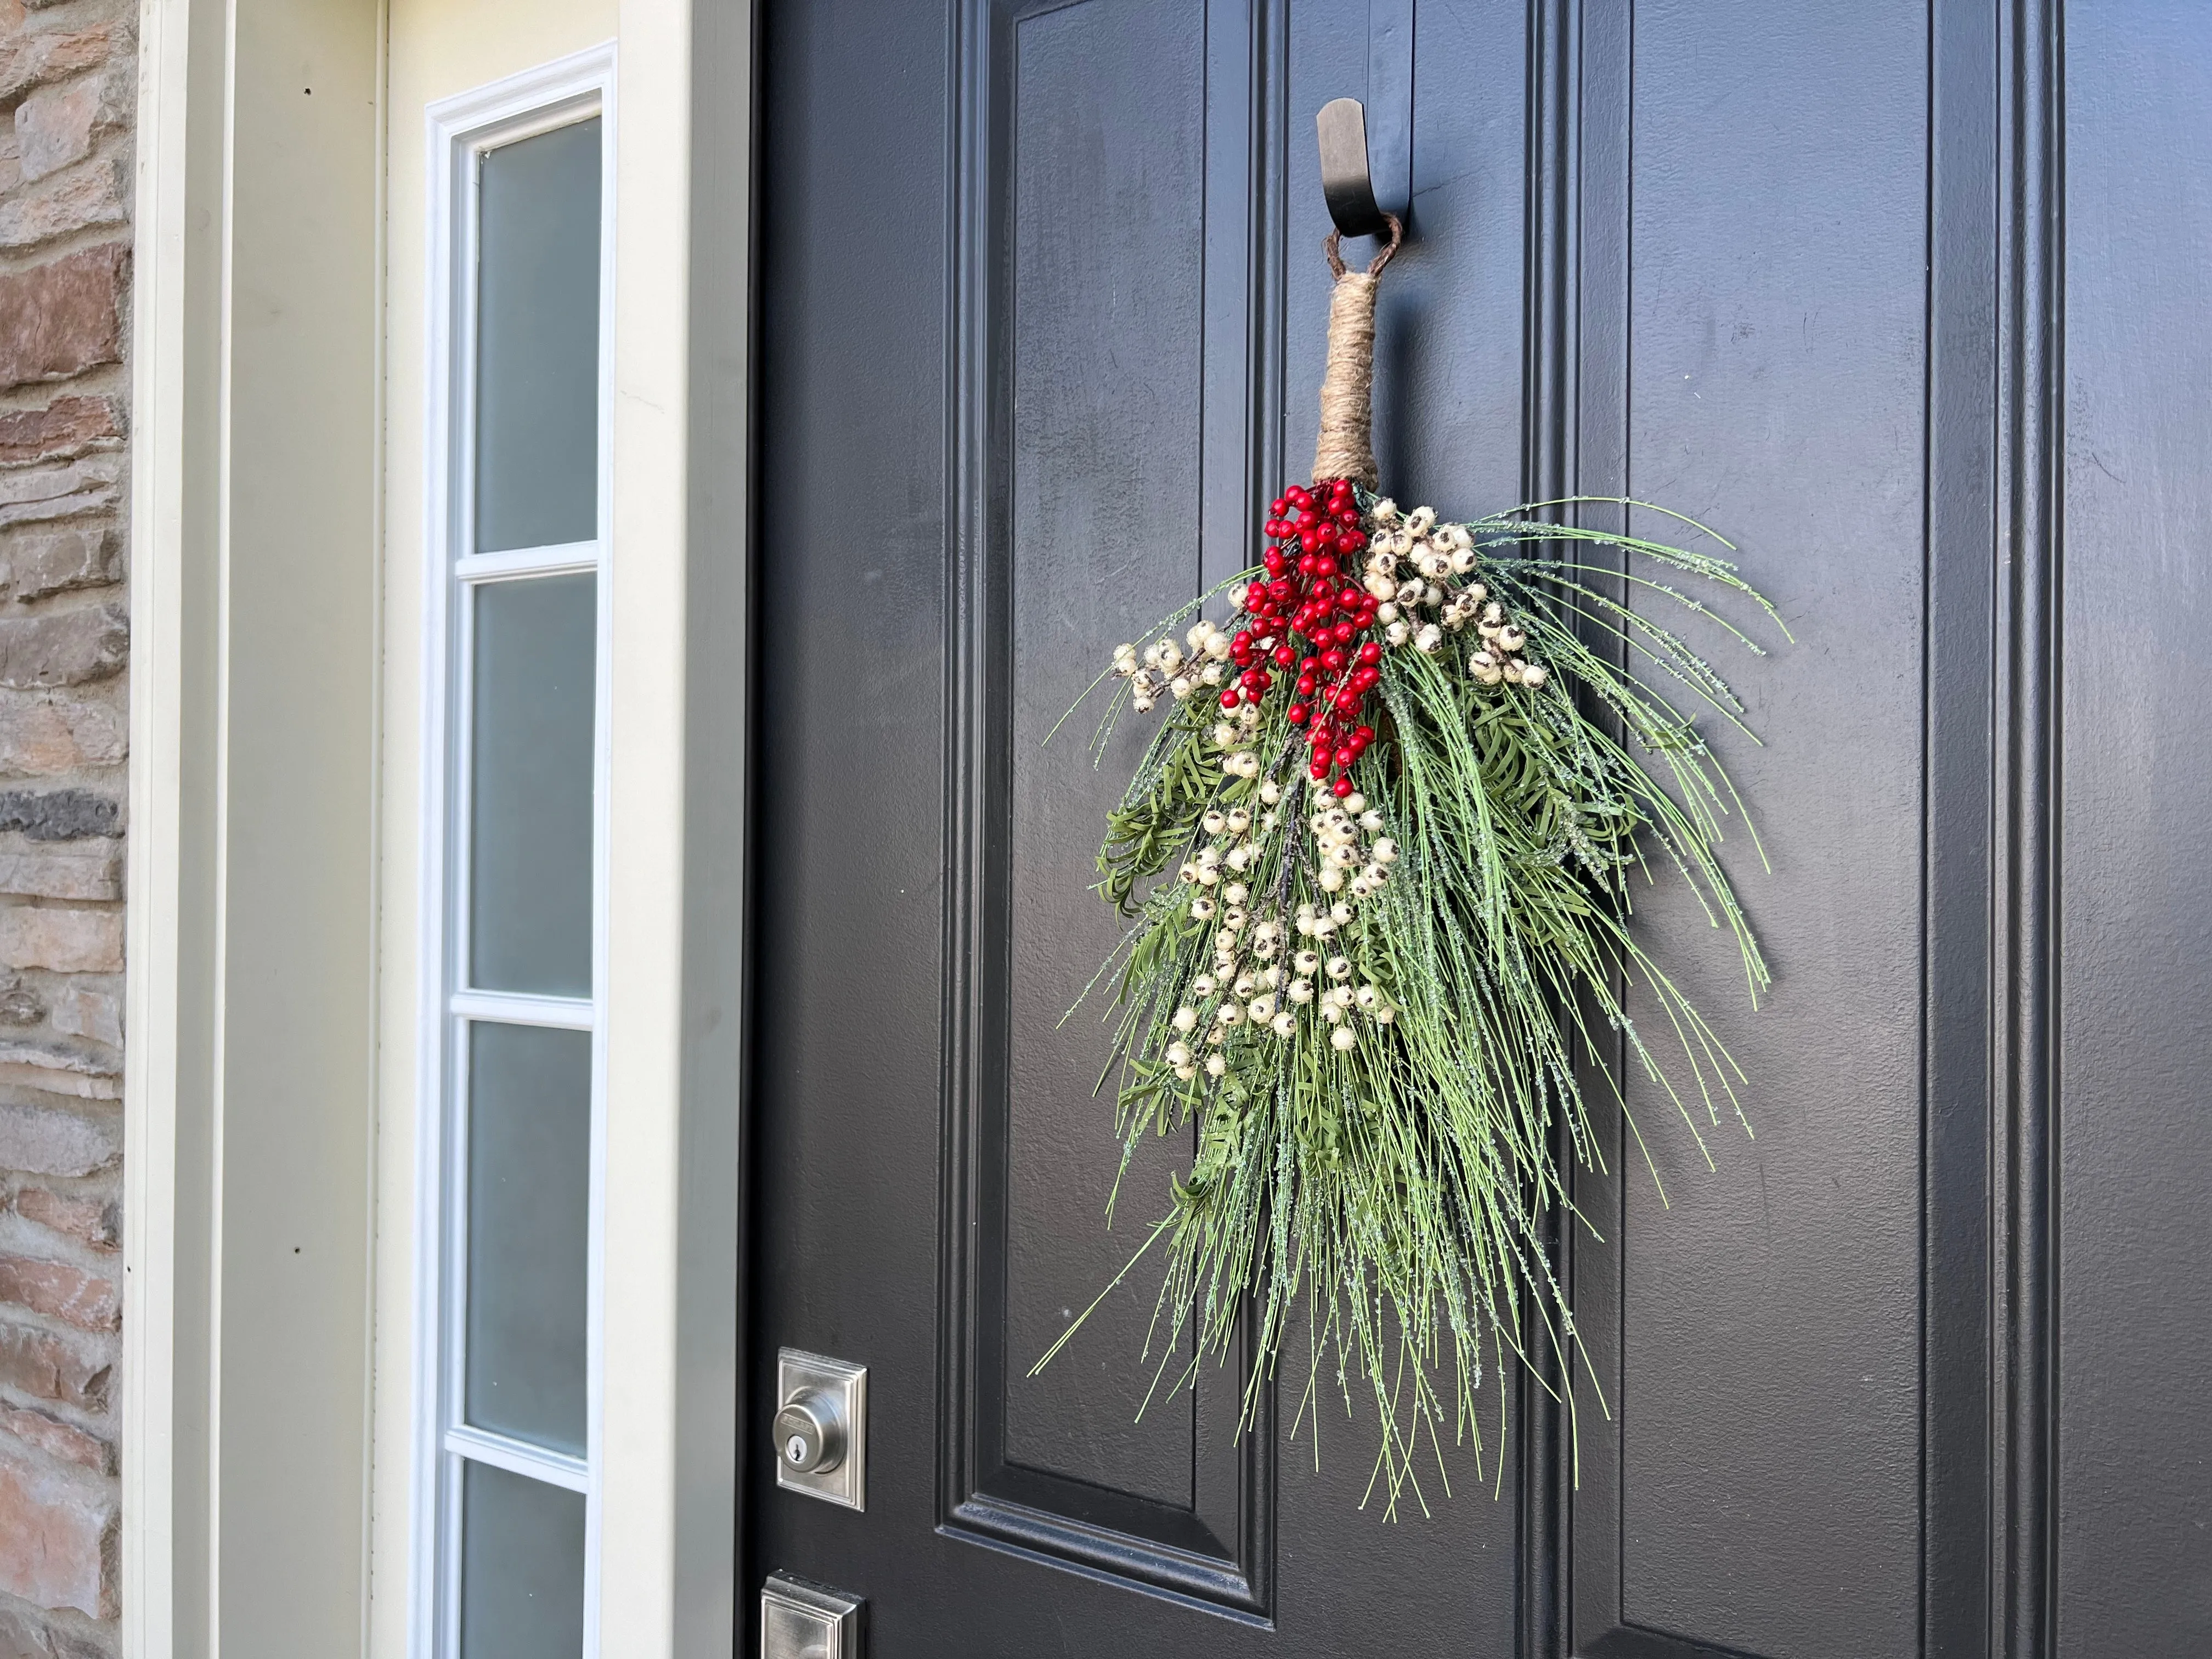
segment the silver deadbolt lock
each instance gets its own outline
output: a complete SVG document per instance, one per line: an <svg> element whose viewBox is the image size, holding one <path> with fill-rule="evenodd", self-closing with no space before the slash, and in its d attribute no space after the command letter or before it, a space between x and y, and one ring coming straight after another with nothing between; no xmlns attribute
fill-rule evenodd
<svg viewBox="0 0 2212 1659"><path fill-rule="evenodd" d="M832 1471L843 1458L846 1440L844 1416L841 1402L833 1395L819 1389L806 1389L786 1402L775 1418L775 1432L783 1465L799 1474Z"/></svg>
<svg viewBox="0 0 2212 1659"><path fill-rule="evenodd" d="M866 1369L797 1350L785 1349L779 1352L776 1411L771 1428L778 1486L857 1510L865 1510L865 1446Z"/></svg>

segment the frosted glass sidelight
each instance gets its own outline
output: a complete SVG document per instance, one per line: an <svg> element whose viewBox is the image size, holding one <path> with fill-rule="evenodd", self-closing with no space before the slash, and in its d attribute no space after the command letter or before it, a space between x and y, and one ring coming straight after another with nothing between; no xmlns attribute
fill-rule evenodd
<svg viewBox="0 0 2212 1659"><path fill-rule="evenodd" d="M473 1462L465 1466L460 1598L460 1659L578 1659L583 1650L586 1507L583 1495Z"/></svg>
<svg viewBox="0 0 2212 1659"><path fill-rule="evenodd" d="M481 552L589 541L597 535L601 159L601 121L595 118L488 150L480 163L474 548Z"/></svg>
<svg viewBox="0 0 2212 1659"><path fill-rule="evenodd" d="M591 995L597 578L584 573L479 584L474 596L469 983L476 988L580 997Z"/></svg>
<svg viewBox="0 0 2212 1659"><path fill-rule="evenodd" d="M469 1424L573 1455L585 1455L592 1037L586 1032L480 1022L469 1031L465 1415Z"/></svg>

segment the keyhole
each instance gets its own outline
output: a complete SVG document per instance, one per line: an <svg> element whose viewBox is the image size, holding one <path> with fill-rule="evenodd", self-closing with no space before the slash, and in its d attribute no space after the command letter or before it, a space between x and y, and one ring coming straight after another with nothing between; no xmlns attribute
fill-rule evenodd
<svg viewBox="0 0 2212 1659"><path fill-rule="evenodd" d="M795 1465L804 1463L805 1456L805 1442L803 1436L794 1434L789 1438L787 1447L787 1456Z"/></svg>

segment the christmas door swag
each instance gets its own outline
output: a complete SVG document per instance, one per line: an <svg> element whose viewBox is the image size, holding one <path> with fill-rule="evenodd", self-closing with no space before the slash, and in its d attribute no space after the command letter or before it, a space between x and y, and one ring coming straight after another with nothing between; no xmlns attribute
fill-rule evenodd
<svg viewBox="0 0 2212 1659"><path fill-rule="evenodd" d="M1632 882L1671 868L1735 939L1754 1004L1769 975L1718 856L1723 820L1742 807L1693 722L1699 706L1741 726L1743 708L1714 671L1649 612L1668 602L1711 615L1670 580L1686 574L1731 591L1780 619L1721 556L1540 517L1595 500L1538 504L1463 523L1382 497L1370 443L1376 288L1401 236L1394 218L1389 242L1365 272L1347 270L1328 237L1334 285L1314 480L1271 503L1261 564L1226 586L1233 615L1218 627L1187 606L1149 644L1116 648L1101 744L1123 711L1165 714L1107 828L1097 888L1133 921L1095 984L1114 997L1114 1081L1125 1146L1198 1123L1196 1157L1130 1268L1164 1240L1167 1255L1152 1341L1158 1389L1254 1332L1247 1421L1304 1303L1303 1422L1328 1389L1372 1401L1380 1430L1370 1492L1420 1494L1416 1452L1449 1436L1485 1449L1475 1398L1486 1369L1528 1352L1528 1321L1543 1325L1572 1416L1579 1344L1565 1289L1549 1270L1543 1223L1555 1210L1575 1221L1565 1162L1601 1166L1584 1079L1623 1110L1618 1067L1636 1067L1694 1121L1717 1121L1743 1074L1628 926ZM1623 1005L1632 987L1662 1037L1638 1030ZM1695 538L1729 546L1693 521L1667 514Z"/></svg>

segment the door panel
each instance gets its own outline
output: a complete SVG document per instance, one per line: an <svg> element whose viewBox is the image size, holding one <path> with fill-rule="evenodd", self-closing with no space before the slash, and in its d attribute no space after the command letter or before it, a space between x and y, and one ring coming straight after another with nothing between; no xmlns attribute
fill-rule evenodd
<svg viewBox="0 0 2212 1659"><path fill-rule="evenodd" d="M2203 744L2185 718L2206 489L2197 349L2211 230L2189 204L2212 163L2191 127L2212 22L2142 0L2057 30L2056 0L1780 9L1742 0L957 0L945 7L768 0L765 15L760 651L750 1437L769 1420L775 1349L803 1346L870 1366L869 1510L860 1515L775 1491L763 1457L748 1491L746 1580L782 1567L866 1595L878 1655L1573 1653L1648 1659L2197 1651L2212 1620L2212 1563L2193 1509L2194 1228L2208 1180L2188 1071L2204 931ZM1798 637L1763 658L1706 637L1767 744L1711 731L1754 809L1771 875L1745 839L1735 864L1778 981L1755 1015L1722 943L1663 876L1637 915L1743 1063L1754 1138L1698 1117L1713 1168L1663 1096L1630 1091L1668 1202L1615 1124L1607 1175L1577 1181L1596 1230L1559 1240L1592 1360L1569 1413L1519 1373L1503 1379L1510 1438L1448 1454L1452 1494L1394 1524L1364 1508L1366 1425L1305 1413L1295 1364L1239 1437L1240 1358L1146 1405L1151 1278L1138 1272L1042 1377L1028 1369L1133 1249L1188 1140L1141 1148L1109 1230L1103 1206L1119 1163L1097 1004L1060 1023L1115 934L1085 886L1102 818L1142 739L1131 723L1091 764L1084 717L1042 741L1116 642L1243 562L1265 500L1310 453L1328 294L1311 118L1325 99L1413 85L1412 237L1382 290L1376 446L1395 494L1464 513L1580 490L1659 500L1719 525Z"/></svg>
<svg viewBox="0 0 2212 1659"><path fill-rule="evenodd" d="M1631 1142L1601 1183L1607 1243L1576 1240L1577 1287L1587 1318L1602 1310L1616 1421L1582 1407L1595 1470L1573 1504L1577 1637L1621 1654L1667 1651L1656 1635L1747 1653L1840 1659L1912 1650L1919 1610L1920 926L1923 755L1926 11L1905 1L1779 12L1754 0L1638 4L1630 30L1585 42L1584 71L1626 93L1626 141L1583 155L1626 177L1626 279L1583 270L1626 307L1625 475L1583 485L1665 504L1721 527L1799 639L1753 659L1711 626L1692 636L1744 696L1765 747L1713 719L1705 733L1749 802L1771 875L1745 832L1729 835L1740 890L1778 981L1765 1007L1750 1013L1741 972L1682 885L1664 880L1635 899L1642 927L1744 1068L1750 1139L1729 1108L1689 1103L1711 1169L1668 1095L1626 1067L1628 1098L1666 1197ZM1631 1002L1648 1039L1666 1042L1663 1013L1641 996ZM1663 537L1664 522L1638 514L1633 528Z"/></svg>

